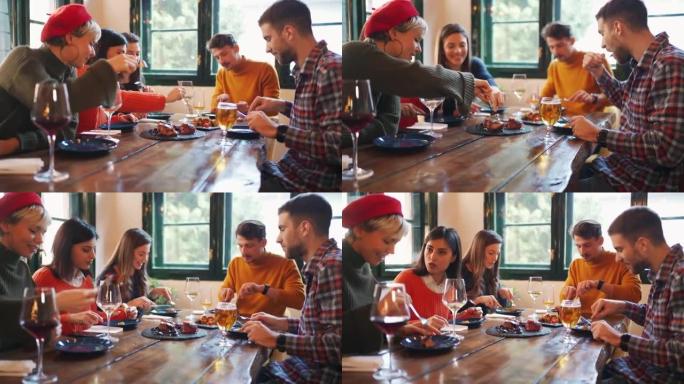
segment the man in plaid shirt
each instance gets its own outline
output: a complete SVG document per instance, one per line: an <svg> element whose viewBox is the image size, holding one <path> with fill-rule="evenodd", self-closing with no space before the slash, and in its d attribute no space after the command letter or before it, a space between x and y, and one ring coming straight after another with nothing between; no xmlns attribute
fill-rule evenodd
<svg viewBox="0 0 684 384"><path fill-rule="evenodd" d="M339 191L341 179L341 154L340 150L342 131L342 57L328 50L325 41L317 42L311 28L311 16L308 7L299 0L278 0L264 12L259 21L263 36L267 43L267 51L273 54L280 64L287 65L294 60L296 64L293 72L296 82L294 103L282 100L258 96L253 102L246 120L251 128L266 137L274 138L290 149L278 163L265 162L260 166L262 174L260 191ZM266 114L277 114L278 112L290 117L290 125L279 125L271 120Z"/></svg>
<svg viewBox="0 0 684 384"><path fill-rule="evenodd" d="M621 82L610 76L604 69L601 55L590 53L584 56L584 67L592 73L598 84L613 104L621 108L620 130L600 129L583 117L573 118L571 124L576 137L605 146L613 153L605 158L601 157L594 161L590 177L580 180L576 186L569 188L580 191L679 191L684 189L684 52L670 44L666 32L653 36L647 25L647 10L642 0L611 0L601 8L596 16L599 30L603 37L603 45L619 62L624 63L634 60L638 62L626 82Z"/></svg>
<svg viewBox="0 0 684 384"><path fill-rule="evenodd" d="M332 208L326 200L316 194L300 194L279 208L279 232L278 240L288 258L302 258L305 263L303 273L306 284L306 299L299 319L282 318L263 313L254 314L251 321L247 322L243 329L247 332L249 339L260 345L285 352L291 357L281 362L271 362L261 370L255 381L261 383L338 383L341 379L342 278L342 255L334 240L327 237L332 216Z"/></svg>
<svg viewBox="0 0 684 384"><path fill-rule="evenodd" d="M646 207L633 207L624 212L615 219L608 230L617 253L617 258L623 262L636 274L649 267L649 278L652 283L647 304L640 304L624 301L600 299L592 307L592 332L595 339L604 341L627 352L628 357L615 359L607 366L604 373L611 376L613 381L643 383L684 383L684 254L681 245L668 246L663 235L661 220L656 213ZM622 314L643 327L643 334L639 336L619 332L605 321L599 319L616 314Z"/></svg>

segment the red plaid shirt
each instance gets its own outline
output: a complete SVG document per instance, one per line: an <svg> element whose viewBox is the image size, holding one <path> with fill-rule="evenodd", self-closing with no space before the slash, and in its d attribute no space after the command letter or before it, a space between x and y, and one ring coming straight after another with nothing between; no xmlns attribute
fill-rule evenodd
<svg viewBox="0 0 684 384"><path fill-rule="evenodd" d="M627 303L626 316L636 323L645 327L641 337L632 335L627 347L628 357L613 360L607 368L611 373L623 376L630 382L645 383L684 383L684 255L681 245L675 244L657 271L651 271L648 276L652 283L647 304Z"/></svg>
<svg viewBox="0 0 684 384"><path fill-rule="evenodd" d="M684 188L684 52L669 43L667 34L663 32L657 35L655 40L645 52L639 63L625 82L621 82L608 75L605 71L598 80L598 84L614 105L622 110L619 130L608 130L607 146L613 153L606 158L599 158L594 162L596 169L606 176L609 183L619 191L678 191Z"/></svg>
<svg viewBox="0 0 684 384"><path fill-rule="evenodd" d="M342 59L340 55L328 51L326 42L321 40L310 53L301 69L295 66L293 73L296 80L295 99L289 110L290 125L285 138L285 145L290 149L278 164L266 162L262 170L276 177L290 191L339 191L341 179L341 153L340 148L343 129L341 120L342 106Z"/></svg>
<svg viewBox="0 0 684 384"><path fill-rule="evenodd" d="M342 305L342 254L334 239L329 239L321 245L312 258L303 269L306 282L307 293L300 319L288 319L289 333L286 333L285 350L291 357L284 361L271 363L265 368L269 377L278 382L291 383L338 383L341 379L341 351Z"/></svg>

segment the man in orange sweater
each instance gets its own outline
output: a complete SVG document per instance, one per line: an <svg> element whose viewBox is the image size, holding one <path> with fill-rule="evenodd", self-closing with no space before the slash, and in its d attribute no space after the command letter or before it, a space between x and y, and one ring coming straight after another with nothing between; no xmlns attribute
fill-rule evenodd
<svg viewBox="0 0 684 384"><path fill-rule="evenodd" d="M294 261L265 251L266 237L265 226L260 221L248 220L239 224L236 230L236 238L242 257L236 257L231 260L222 288L219 299L225 301L231 301L237 293L237 304L240 314L248 316L258 312L265 312L275 316L283 316L285 311L286 307L301 309L305 298L304 287L301 276Z"/></svg>
<svg viewBox="0 0 684 384"><path fill-rule="evenodd" d="M592 305L600 298L639 302L641 298L641 290L640 279L630 271L624 263L617 261L615 253L603 249L604 238L602 237L601 226L598 222L591 220L584 220L576 223L572 230L573 239L582 258L573 260L564 286L561 292L561 299L573 299L578 296L581 302L583 315L590 315Z"/></svg>
<svg viewBox="0 0 684 384"><path fill-rule="evenodd" d="M221 66L216 76L215 88L211 101L212 110L216 109L218 102L232 102L237 104L239 111L246 114L253 100L259 96L278 98L280 94L280 88L277 74L273 66L263 62L252 61L240 55L239 46L231 34L215 34L207 44L207 48Z"/></svg>
<svg viewBox="0 0 684 384"><path fill-rule="evenodd" d="M541 97L551 97L556 95L560 98L565 98L569 100L563 103L569 115L585 115L592 112L600 111L609 104L607 97L603 95L591 74L582 67L584 52L574 49L575 39L572 35L570 26L556 22L551 22L544 27L541 34L555 59L549 65L547 72L547 79L541 91ZM613 74L608 62L604 59L604 65L608 72Z"/></svg>

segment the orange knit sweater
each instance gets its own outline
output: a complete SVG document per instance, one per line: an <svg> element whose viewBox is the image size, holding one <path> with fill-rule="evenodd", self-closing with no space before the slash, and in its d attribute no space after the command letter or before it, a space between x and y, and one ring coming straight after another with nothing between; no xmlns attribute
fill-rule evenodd
<svg viewBox="0 0 684 384"><path fill-rule="evenodd" d="M277 74L274 68L269 64L250 60L243 57L243 62L236 68L229 70L224 68L220 68L216 76L215 88L211 101L211 107L213 111L217 105L217 96L224 93L229 95L231 101L236 103L242 101L246 101L249 105L258 96L262 96L274 98L278 98L280 94L279 82Z"/></svg>

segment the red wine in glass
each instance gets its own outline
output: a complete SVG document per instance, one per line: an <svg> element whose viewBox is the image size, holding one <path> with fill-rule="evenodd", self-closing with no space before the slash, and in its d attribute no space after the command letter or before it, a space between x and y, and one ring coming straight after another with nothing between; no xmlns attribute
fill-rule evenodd
<svg viewBox="0 0 684 384"><path fill-rule="evenodd" d="M353 152L353 165L351 169L342 172L343 179L356 181L368 178L373 175L373 171L368 169L363 169L358 166L358 144L359 132L369 124L374 119L375 107L370 86L370 80L366 79L345 79L343 82L343 106L341 119L348 128L352 134Z"/></svg>
<svg viewBox="0 0 684 384"><path fill-rule="evenodd" d="M345 113L342 117L343 122L349 129L353 133L359 132L373 121L374 117L372 113L347 114Z"/></svg>
<svg viewBox="0 0 684 384"><path fill-rule="evenodd" d="M35 288L26 287L24 291L22 302L21 313L19 319L19 325L35 338L37 349L37 362L35 371L22 379L24 383L51 383L57 381L57 376L53 375L46 375L43 371L43 353L45 340L49 338L54 330L60 325L58 312L55 298L56 294L54 288L41 287Z"/></svg>
<svg viewBox="0 0 684 384"><path fill-rule="evenodd" d="M408 318L401 316L383 316L379 317L372 317L370 322L384 333L388 335L393 335L402 327L407 324Z"/></svg>
<svg viewBox="0 0 684 384"><path fill-rule="evenodd" d="M58 116L51 119L40 116L33 119L34 124L47 131L48 134L52 135L56 135L59 130L64 128L69 124L70 120L69 118Z"/></svg>
<svg viewBox="0 0 684 384"><path fill-rule="evenodd" d="M59 322L55 320L45 321L47 322L35 321L22 321L20 322L20 326L29 332L34 338L39 339L48 339L53 330L59 325Z"/></svg>
<svg viewBox="0 0 684 384"><path fill-rule="evenodd" d="M54 80L48 80L35 85L33 105L31 112L31 118L35 125L42 129L47 135L49 147L49 168L33 176L36 181L50 183L62 181L68 179L68 173L55 170L54 163L54 151L56 136L57 132L68 125L72 115L70 109L68 92L66 84L58 82Z"/></svg>

